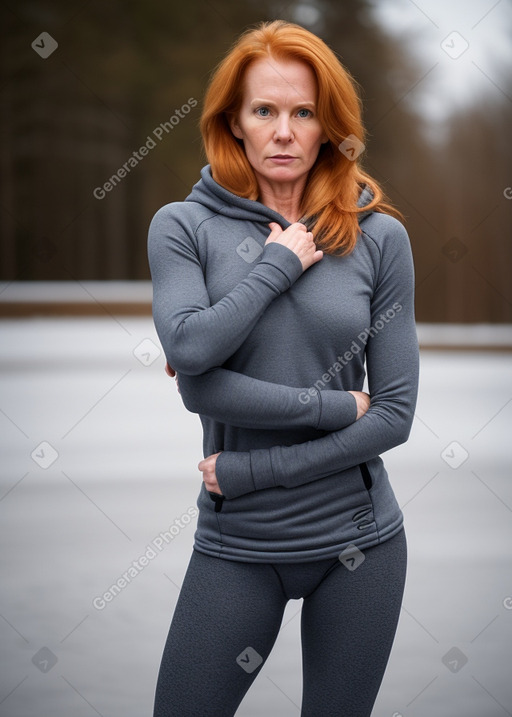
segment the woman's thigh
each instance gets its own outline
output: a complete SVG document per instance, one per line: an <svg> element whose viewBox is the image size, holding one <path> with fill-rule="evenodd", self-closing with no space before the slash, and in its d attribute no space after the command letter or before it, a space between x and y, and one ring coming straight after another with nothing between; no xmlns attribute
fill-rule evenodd
<svg viewBox="0 0 512 717"><path fill-rule="evenodd" d="M354 556L354 561L340 562L304 601L302 612L303 686L303 701L301 717L331 717L335 715L355 717L369 717L381 683L390 653L400 612L406 573L407 550L404 530L389 540Z"/></svg>
<svg viewBox="0 0 512 717"><path fill-rule="evenodd" d="M162 659L156 691L154 717L232 717L269 654L279 631L286 602L277 574L269 565L238 562L215 558L193 551L173 617Z"/></svg>

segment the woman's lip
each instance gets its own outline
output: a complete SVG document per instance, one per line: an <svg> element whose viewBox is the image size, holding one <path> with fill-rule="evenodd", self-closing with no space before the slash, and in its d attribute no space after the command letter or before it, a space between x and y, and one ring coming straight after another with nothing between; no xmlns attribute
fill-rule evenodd
<svg viewBox="0 0 512 717"><path fill-rule="evenodd" d="M287 156L281 155L275 155L270 157L271 161L275 162L277 164L288 164L295 160L297 158L292 156L286 155Z"/></svg>

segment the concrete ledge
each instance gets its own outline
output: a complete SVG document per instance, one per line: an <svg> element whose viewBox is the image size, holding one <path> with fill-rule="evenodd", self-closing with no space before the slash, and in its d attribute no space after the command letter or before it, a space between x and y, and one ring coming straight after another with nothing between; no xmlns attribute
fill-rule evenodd
<svg viewBox="0 0 512 717"><path fill-rule="evenodd" d="M54 316L79 315L83 316L126 315L151 315L152 286L150 281L80 281L66 282L0 282L0 318L17 318L33 316Z"/></svg>
<svg viewBox="0 0 512 717"><path fill-rule="evenodd" d="M420 347L428 349L448 349L471 350L485 349L498 350L512 350L512 324L439 324L418 323L417 330Z"/></svg>

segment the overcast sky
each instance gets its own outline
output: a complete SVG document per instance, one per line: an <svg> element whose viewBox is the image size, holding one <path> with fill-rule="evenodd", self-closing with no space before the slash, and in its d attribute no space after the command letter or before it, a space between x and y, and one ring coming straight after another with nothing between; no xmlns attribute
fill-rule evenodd
<svg viewBox="0 0 512 717"><path fill-rule="evenodd" d="M512 0L372 0L375 16L389 35L408 48L418 64L417 85L412 89L408 79L406 85L400 86L400 78L386 78L388 82L397 82L397 94L424 118L433 133L442 136L443 121L456 111L466 106L489 99L512 103ZM296 21L315 30L322 25L321 15L315 6L315 0L306 0L294 8Z"/></svg>
<svg viewBox="0 0 512 717"><path fill-rule="evenodd" d="M375 13L386 30L401 42L405 42L415 57L419 60L424 78L410 94L412 104L430 120L442 122L452 111L487 98L502 100L512 104L512 1L508 0L388 0L382 2L374 1Z"/></svg>

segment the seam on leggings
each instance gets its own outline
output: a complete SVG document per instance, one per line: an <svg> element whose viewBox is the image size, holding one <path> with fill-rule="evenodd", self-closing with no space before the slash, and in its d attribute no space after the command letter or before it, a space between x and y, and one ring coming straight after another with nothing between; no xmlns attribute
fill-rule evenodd
<svg viewBox="0 0 512 717"><path fill-rule="evenodd" d="M318 588L323 582L330 573L339 565L341 566L341 563L337 557L333 563L326 571L320 580L313 589L307 594L303 596L304 600L311 596Z"/></svg>
<svg viewBox="0 0 512 717"><path fill-rule="evenodd" d="M339 565L341 566L341 563L338 558L336 558L334 564L329 567L315 587L311 592L304 596L304 600L315 592L315 591L322 583L331 572ZM405 531L403 526L400 531L389 539L387 540L392 540L396 537L402 534L402 530L405 536ZM389 541L383 541L372 547L377 547Z"/></svg>
<svg viewBox="0 0 512 717"><path fill-rule="evenodd" d="M281 589L286 600L288 601L289 599L284 586L281 576L278 571L274 565L274 564L270 563L269 565L274 571L278 578Z"/></svg>

